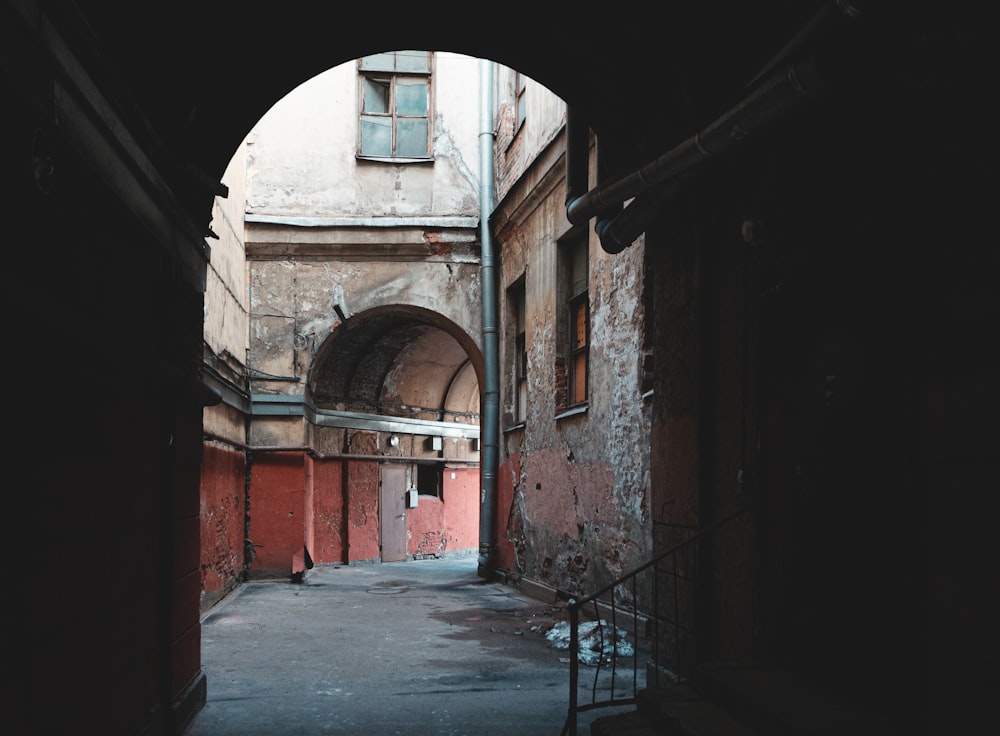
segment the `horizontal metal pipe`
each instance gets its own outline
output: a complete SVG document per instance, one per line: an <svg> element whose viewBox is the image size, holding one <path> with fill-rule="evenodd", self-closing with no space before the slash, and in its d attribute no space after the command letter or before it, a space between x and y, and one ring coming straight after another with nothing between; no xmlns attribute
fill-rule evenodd
<svg viewBox="0 0 1000 736"><path fill-rule="evenodd" d="M612 207L646 192L663 183L693 172L711 159L740 145L782 116L823 91L827 88L817 72L815 58L809 57L793 63L764 80L744 99L702 130L670 151L630 174L608 183L570 201L567 205L567 217L572 224L580 225Z"/></svg>
<svg viewBox="0 0 1000 736"><path fill-rule="evenodd" d="M619 215L609 219L599 219L594 228L598 236L603 250L610 254L620 253L632 244L647 228L652 221L662 213L662 207L679 194L682 187L693 176L680 176L638 196Z"/></svg>
<svg viewBox="0 0 1000 736"><path fill-rule="evenodd" d="M304 446L251 446L239 441L233 440L209 431L203 431L203 439L222 443L252 454L257 453L279 454L283 453L304 454L318 460L368 460L386 462L407 462L430 463L455 463L479 465L482 459L475 457L439 457L353 454L332 454L322 453L310 447Z"/></svg>
<svg viewBox="0 0 1000 736"><path fill-rule="evenodd" d="M715 142L708 141L711 129L726 126L734 133L737 129L728 125L733 119L759 107L766 112L767 98L775 85L783 88L786 74L795 74L799 81L791 80L793 87L813 95L816 90L803 86L817 82L813 60L806 61L812 66L809 78L793 64L784 71L774 75L775 68L784 64L809 42L815 39L837 24L855 21L865 14L873 0L828 0L773 60L769 62L746 86L757 91L716 121L713 125L637 172L578 197L579 186L567 184L567 216L571 223L580 225L607 208L616 206L654 186L664 179L676 176L685 170L698 165L702 159L719 152L711 149ZM612 228L605 222L598 225L599 230L609 232L609 241L604 249L610 252L619 252L624 246L615 241L626 236L628 230L623 224ZM761 79L769 80L761 86L772 88L762 91L757 85ZM634 227L645 218L634 218L630 226ZM633 241L642 232L640 228L629 242ZM654 201L662 204L661 197ZM612 237L618 231L617 239Z"/></svg>

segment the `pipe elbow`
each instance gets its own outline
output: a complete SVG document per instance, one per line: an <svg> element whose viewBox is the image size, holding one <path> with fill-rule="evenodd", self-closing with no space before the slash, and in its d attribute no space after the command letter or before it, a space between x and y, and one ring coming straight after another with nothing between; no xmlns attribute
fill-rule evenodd
<svg viewBox="0 0 1000 736"><path fill-rule="evenodd" d="M568 197L566 203L566 216L570 223L574 225L581 225L586 223L589 218L589 214L586 210L585 205L586 195L574 197Z"/></svg>
<svg viewBox="0 0 1000 736"><path fill-rule="evenodd" d="M595 225L595 231L599 238L602 249L606 252L613 255L619 254L627 248L634 242L635 238L622 237L614 226L614 219L599 220Z"/></svg>

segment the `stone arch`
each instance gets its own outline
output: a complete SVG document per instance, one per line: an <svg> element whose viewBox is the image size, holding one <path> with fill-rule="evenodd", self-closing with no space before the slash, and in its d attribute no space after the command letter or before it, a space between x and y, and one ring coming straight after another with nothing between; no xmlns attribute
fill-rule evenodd
<svg viewBox="0 0 1000 736"><path fill-rule="evenodd" d="M319 347L308 377L306 390L307 399L319 408L371 412L400 416L438 412L456 414L445 405L455 401L454 385L467 364L475 373L474 389L479 393L483 378L483 354L476 340L460 326L440 313L413 305L393 304L376 307L350 317L335 328ZM419 394L404 387L410 380L426 388ZM435 401L413 401L417 396L436 397ZM466 391L472 391L466 379ZM440 417L416 416L431 419Z"/></svg>

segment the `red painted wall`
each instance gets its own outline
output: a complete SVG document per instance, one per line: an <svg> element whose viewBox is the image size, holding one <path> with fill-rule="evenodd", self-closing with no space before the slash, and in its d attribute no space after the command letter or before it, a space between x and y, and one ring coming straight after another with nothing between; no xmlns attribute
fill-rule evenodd
<svg viewBox="0 0 1000 736"><path fill-rule="evenodd" d="M242 578L244 557L245 519L245 454L240 450L215 442L207 442L203 445L201 474L200 531L201 549L200 570L202 605L211 604L236 587Z"/></svg>
<svg viewBox="0 0 1000 736"><path fill-rule="evenodd" d="M310 551L316 563L335 563L347 561L345 538L346 530L344 508L344 461L316 461L313 465L313 508L314 514L312 526L313 542Z"/></svg>
<svg viewBox="0 0 1000 736"><path fill-rule="evenodd" d="M520 476L520 454L511 454L507 461L500 465L497 478L497 501L495 509L494 530L495 552L494 557L496 568L509 571L517 571L517 562L514 543L523 536L520 528L509 529L509 521L519 522L520 516L511 514L514 495L513 479Z"/></svg>
<svg viewBox="0 0 1000 736"><path fill-rule="evenodd" d="M479 524L479 484L480 474L478 468L444 469L442 498L426 495L420 495L417 508L407 509L407 520L408 554L413 555L438 555L446 552L478 548Z"/></svg>
<svg viewBox="0 0 1000 736"><path fill-rule="evenodd" d="M314 522L315 518L314 497L314 471L315 463L313 459L307 456L305 460L304 475L304 497L303 501L304 507L304 548L301 563L293 567L293 572L302 572L316 562L311 557L315 544Z"/></svg>
<svg viewBox="0 0 1000 736"><path fill-rule="evenodd" d="M306 536L305 489L305 471L303 454L276 453L255 456L252 465L250 495L250 537L254 545L255 556L249 567L249 575L263 577L289 575L292 571L294 557L301 556Z"/></svg>
<svg viewBox="0 0 1000 736"><path fill-rule="evenodd" d="M480 468L446 468L444 472L443 489L445 508L445 527L448 538L448 549L478 549L479 541L479 512Z"/></svg>
<svg viewBox="0 0 1000 736"><path fill-rule="evenodd" d="M270 577L301 572L302 544L307 544L313 562L317 565L381 559L379 519L379 463L374 461L314 460L291 454L258 456L253 462L250 496L250 536L255 546L255 558L249 567L250 576ZM479 468L445 469L443 481L443 500L430 496L420 496L418 507L407 512L408 555L434 554L479 548ZM226 458L217 450L213 450L206 474L219 473L218 465L225 465ZM214 544L209 538L214 529L203 529L206 550ZM203 526L213 527L217 522L203 513ZM222 467L225 472L236 473L235 468ZM221 576L211 567L213 580ZM206 498L203 503L215 508Z"/></svg>
<svg viewBox="0 0 1000 736"><path fill-rule="evenodd" d="M379 536L379 463L372 461L349 461L347 473L348 522L347 527L348 561L380 559Z"/></svg>
<svg viewBox="0 0 1000 736"><path fill-rule="evenodd" d="M407 552L411 555L436 555L444 551L448 547L447 535L445 528L445 504L440 498L430 495L423 495L419 496L417 508L408 508L406 513L407 535Z"/></svg>

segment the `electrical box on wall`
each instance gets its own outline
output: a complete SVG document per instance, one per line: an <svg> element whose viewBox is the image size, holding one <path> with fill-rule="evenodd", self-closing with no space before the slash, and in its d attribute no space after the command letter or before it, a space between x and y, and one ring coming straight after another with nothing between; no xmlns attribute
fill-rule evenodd
<svg viewBox="0 0 1000 736"><path fill-rule="evenodd" d="M438 451L442 450L443 446L442 437L431 437L431 446L433 450Z"/></svg>
<svg viewBox="0 0 1000 736"><path fill-rule="evenodd" d="M413 488L406 490L406 504L407 508L416 508L418 505L418 489Z"/></svg>

